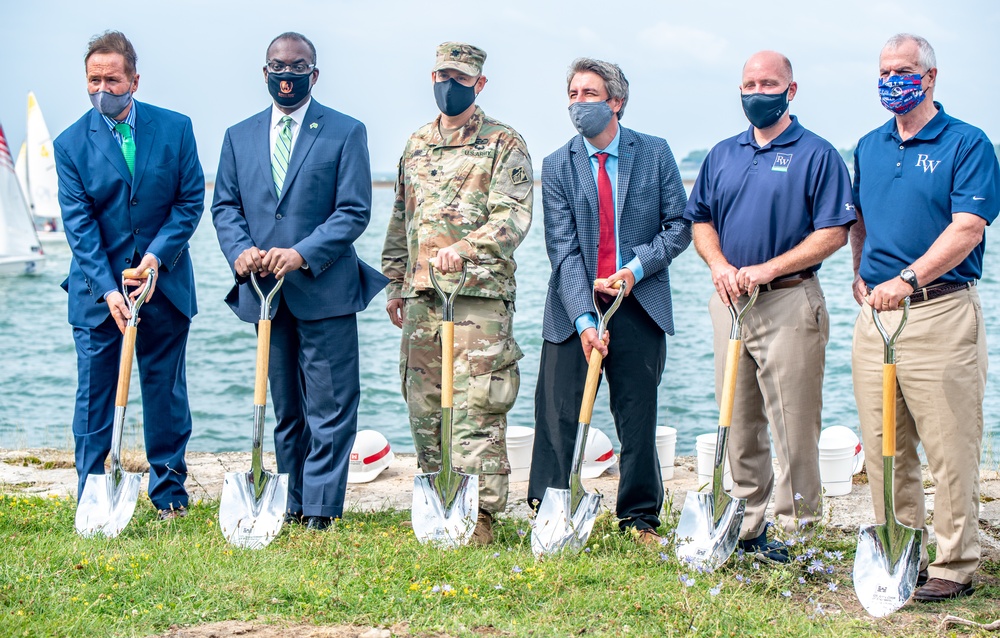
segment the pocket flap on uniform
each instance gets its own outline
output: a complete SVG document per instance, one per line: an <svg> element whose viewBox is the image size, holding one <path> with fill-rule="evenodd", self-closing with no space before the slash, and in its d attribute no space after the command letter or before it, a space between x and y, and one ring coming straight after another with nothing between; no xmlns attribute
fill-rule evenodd
<svg viewBox="0 0 1000 638"><path fill-rule="evenodd" d="M508 338L491 343L480 349L467 351L470 368L470 376L475 377L506 368L523 358L523 353L513 338Z"/></svg>

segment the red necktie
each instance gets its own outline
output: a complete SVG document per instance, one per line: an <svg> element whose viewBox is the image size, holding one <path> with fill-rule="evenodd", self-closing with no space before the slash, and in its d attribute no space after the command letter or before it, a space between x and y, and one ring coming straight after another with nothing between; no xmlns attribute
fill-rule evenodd
<svg viewBox="0 0 1000 638"><path fill-rule="evenodd" d="M598 188L600 231L599 238L597 278L607 278L617 271L615 228L615 214L612 187L609 175L605 167L605 163L609 155L604 152L595 153L599 163L597 182Z"/></svg>

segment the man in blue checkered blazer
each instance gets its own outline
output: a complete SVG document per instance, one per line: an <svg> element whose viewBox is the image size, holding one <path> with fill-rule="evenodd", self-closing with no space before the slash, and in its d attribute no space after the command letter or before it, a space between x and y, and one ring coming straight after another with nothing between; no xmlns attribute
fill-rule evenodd
<svg viewBox="0 0 1000 638"><path fill-rule="evenodd" d="M639 542L659 545L658 526L663 492L655 446L657 390L666 359L666 334L674 334L668 266L691 242L691 224L682 218L687 197L667 141L619 126L628 98L628 82L618 65L582 57L573 63L568 74L569 112L579 134L543 161L542 184L546 246L552 269L544 313L543 342L535 402L536 426L527 501L536 508L548 487L565 488L568 483L579 412L591 349L598 348L605 357L604 370L610 387L611 407L621 448L617 514L622 531L630 528ZM591 290L597 276L625 284L628 294L610 324L610 343L598 340ZM607 215L602 233L601 200ZM616 291L602 286L598 290L613 296Z"/></svg>

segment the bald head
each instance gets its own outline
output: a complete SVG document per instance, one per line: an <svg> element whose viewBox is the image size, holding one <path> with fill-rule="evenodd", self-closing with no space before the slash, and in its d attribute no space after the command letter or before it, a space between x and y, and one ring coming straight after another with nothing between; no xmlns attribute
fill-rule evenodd
<svg viewBox="0 0 1000 638"><path fill-rule="evenodd" d="M782 54L775 51L764 50L754 54L745 63L743 69L743 76L746 77L749 71L753 71L757 73L763 72L768 75L772 75L781 79L786 86L793 81L793 73L791 64L788 58Z"/></svg>

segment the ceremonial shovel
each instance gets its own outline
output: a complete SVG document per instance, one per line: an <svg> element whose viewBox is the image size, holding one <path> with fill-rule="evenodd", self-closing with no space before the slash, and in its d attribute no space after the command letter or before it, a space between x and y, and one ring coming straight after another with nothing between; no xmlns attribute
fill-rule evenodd
<svg viewBox="0 0 1000 638"><path fill-rule="evenodd" d="M251 470L247 472L229 472L225 474L220 503L219 520L222 533L229 544L248 549L257 549L265 547L279 534L283 525L288 493L288 474L280 474L263 470L262 449L267 390L271 325L270 314L271 301L284 282L283 278L276 280L276 284L266 296L261 292L255 273L250 273L250 283L262 303L257 331L257 344L254 397Z"/></svg>
<svg viewBox="0 0 1000 638"><path fill-rule="evenodd" d="M589 428L603 361L603 356L597 348L592 348L581 407L570 475L568 490L547 487L532 524L531 543L532 550L536 557L568 550L577 552L586 545L593 528L599 510L601 498L600 494L586 492L581 481L581 474ZM594 291L594 306L599 317L598 338L603 339L608 323L621 304L626 291L619 281L618 293L610 308L602 314Z"/></svg>
<svg viewBox="0 0 1000 638"><path fill-rule="evenodd" d="M726 360L721 400L718 432L711 493L704 494L688 491L675 533L676 543L676 555L681 561L712 570L723 564L735 550L746 506L745 499L731 497L723 488L723 479L729 429L734 405L739 356L742 344L741 335L742 321L756 301L760 288L756 287L745 306L737 313L735 301L731 300L727 307L732 319L732 325Z"/></svg>
<svg viewBox="0 0 1000 638"><path fill-rule="evenodd" d="M922 543L922 531L902 525L895 517L893 487L896 440L896 406L895 343L907 320L909 305L908 297L903 304L901 321L891 337L884 328L873 306L871 310L874 323L884 341L883 390L883 422L882 429L884 524L865 526L860 529L853 571L853 580L857 597L868 613L875 617L883 617L898 609L910 598L916 586Z"/></svg>
<svg viewBox="0 0 1000 638"><path fill-rule="evenodd" d="M120 463L121 444L133 362L139 311L148 295L155 278L155 271L151 268L143 273L135 269L128 269L122 272L122 287L131 317L127 321L123 339L116 396L112 436L110 474L91 474L87 476L75 516L75 526L78 533L85 538L100 534L110 538L116 537L127 525L134 513L141 481L141 473L126 472ZM136 298L132 300L125 286L125 279L146 279Z"/></svg>
<svg viewBox="0 0 1000 638"><path fill-rule="evenodd" d="M456 287L449 295L438 284L433 267L429 266L430 281L443 302L441 332L442 353L441 360L441 470L415 475L412 508L412 528L420 543L432 543L446 549L468 544L474 530L478 514L479 492L479 476L454 471L452 460L452 437L454 369L454 302L465 281L467 272L463 261L462 275Z"/></svg>

